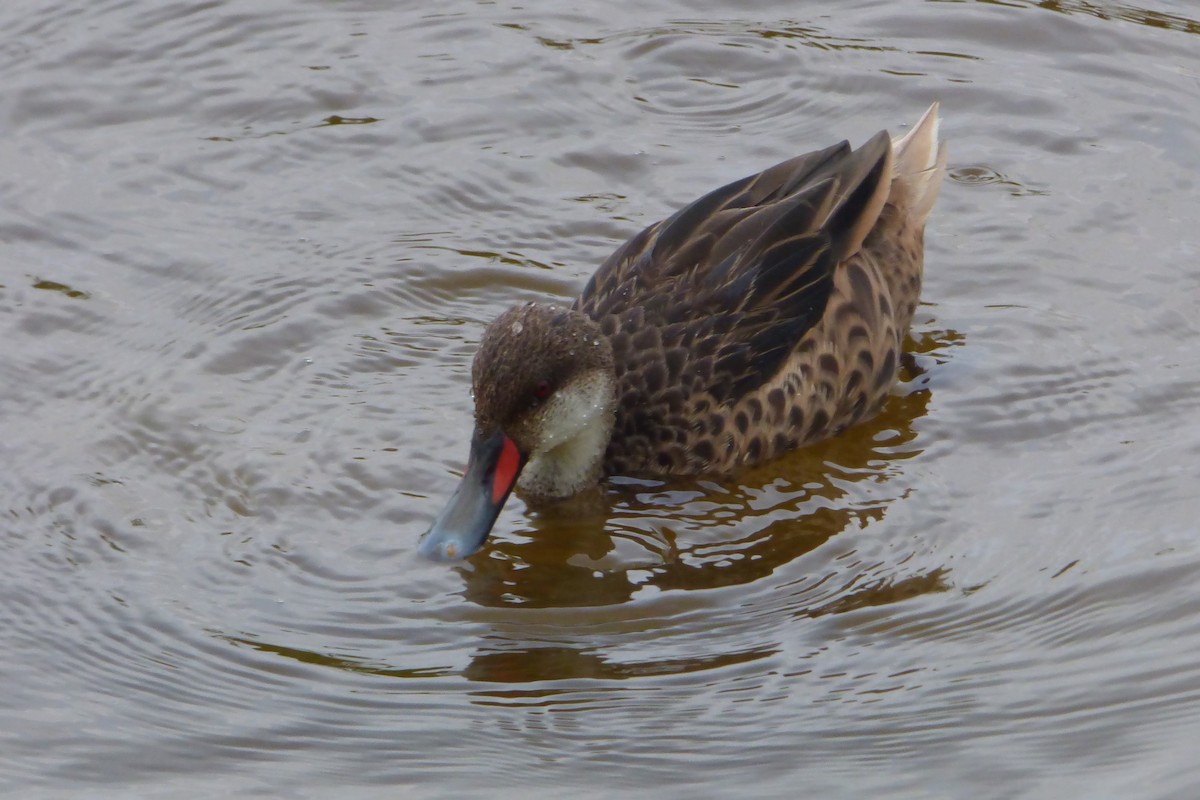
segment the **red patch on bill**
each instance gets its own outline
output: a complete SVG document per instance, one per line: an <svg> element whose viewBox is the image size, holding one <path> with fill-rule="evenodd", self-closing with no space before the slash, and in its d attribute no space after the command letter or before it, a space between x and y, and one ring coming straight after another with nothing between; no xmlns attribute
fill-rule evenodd
<svg viewBox="0 0 1200 800"><path fill-rule="evenodd" d="M493 478L492 489L492 504L501 504L516 478L520 462L519 453L514 443L508 437L504 437L501 452L498 459Z"/></svg>

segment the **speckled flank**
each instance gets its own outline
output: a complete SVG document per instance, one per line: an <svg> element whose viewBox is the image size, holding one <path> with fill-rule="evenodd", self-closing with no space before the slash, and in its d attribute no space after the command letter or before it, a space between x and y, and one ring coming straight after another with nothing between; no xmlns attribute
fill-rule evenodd
<svg viewBox="0 0 1200 800"><path fill-rule="evenodd" d="M836 434L878 412L895 380L903 342L919 299L922 278L924 217L910 214L912 184L896 180L857 252L833 265L827 298L821 311L770 373L750 380L738 370L768 365L757 359L740 360L732 354L720 357L736 339L737 320L715 322L714 337L672 336L672 330L647 324L646 312L636 307L599 318L601 329L612 343L619 376L618 416L606 461L607 473L643 472L685 474L726 471L767 460L778 454ZM927 145L925 159L917 168L934 172L918 189L936 192L945 158L934 142ZM798 271L815 268L815 263L796 265ZM927 198L920 198L925 213L931 204ZM897 161L896 170L913 166ZM729 390L741 384L746 391Z"/></svg>
<svg viewBox="0 0 1200 800"><path fill-rule="evenodd" d="M921 250L918 240L897 287L901 292L897 301L879 263L888 263L871 251L860 253L836 272L826 314L802 337L777 375L748 395L717 406L706 396L687 397L687 382L680 382L684 358L653 360L636 376L644 379L639 384L626 372L620 404L623 409L643 409L622 414L608 455L608 472L666 472L680 474L727 470L755 463L832 435L878 412L896 378L902 344L919 294ZM713 380L705 361L691 365L693 382L703 384ZM633 360L636 350L614 331L618 352ZM639 423L653 420L653 436L640 434ZM652 412L665 407L666 416Z"/></svg>

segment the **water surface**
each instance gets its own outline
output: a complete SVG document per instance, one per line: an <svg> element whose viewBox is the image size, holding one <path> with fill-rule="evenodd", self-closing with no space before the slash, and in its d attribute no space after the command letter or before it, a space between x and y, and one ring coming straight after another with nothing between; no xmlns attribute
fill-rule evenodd
<svg viewBox="0 0 1200 800"><path fill-rule="evenodd" d="M0 791L27 796L561 797L565 786L582 795L906 797L1189 797L1200 791L1192 743L1200 733L1200 502L1197 498L1200 286L1197 175L1200 164L1200 19L1187 3L857 1L852 3L577 3L562 11L492 3L177 2L22 2L0 8L0 124L0 450L7 468L0 480ZM415 544L453 488L467 454L470 361L484 325L511 303L571 296L624 238L709 189L803 151L911 124L932 100L941 100L951 169L929 227L926 283L903 380L881 416L833 440L731 478L665 482L621 479L574 503L544 510L509 502L489 549L457 569L417 560Z"/></svg>

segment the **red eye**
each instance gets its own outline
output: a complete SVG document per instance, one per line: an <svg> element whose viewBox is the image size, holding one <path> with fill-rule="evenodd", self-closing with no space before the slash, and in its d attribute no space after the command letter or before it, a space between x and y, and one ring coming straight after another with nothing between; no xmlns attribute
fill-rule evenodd
<svg viewBox="0 0 1200 800"><path fill-rule="evenodd" d="M543 400L547 398L551 392L551 388L548 382L543 380L537 384L534 390L534 397L538 400Z"/></svg>

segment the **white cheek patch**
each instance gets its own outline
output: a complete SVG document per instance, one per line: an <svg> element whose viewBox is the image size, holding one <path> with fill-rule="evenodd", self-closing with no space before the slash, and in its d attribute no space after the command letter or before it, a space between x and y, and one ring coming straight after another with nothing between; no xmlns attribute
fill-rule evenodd
<svg viewBox="0 0 1200 800"><path fill-rule="evenodd" d="M603 403L597 397L598 390L602 388L589 378L565 387L554 395L541 414L542 422L539 432L537 450L552 450L572 439L591 425L605 410Z"/></svg>
<svg viewBox="0 0 1200 800"><path fill-rule="evenodd" d="M562 497L575 493L599 480L603 457L611 436L615 402L613 377L602 372L594 372L583 376L559 390L545 406L537 421L536 442L518 484L522 490L538 496Z"/></svg>

